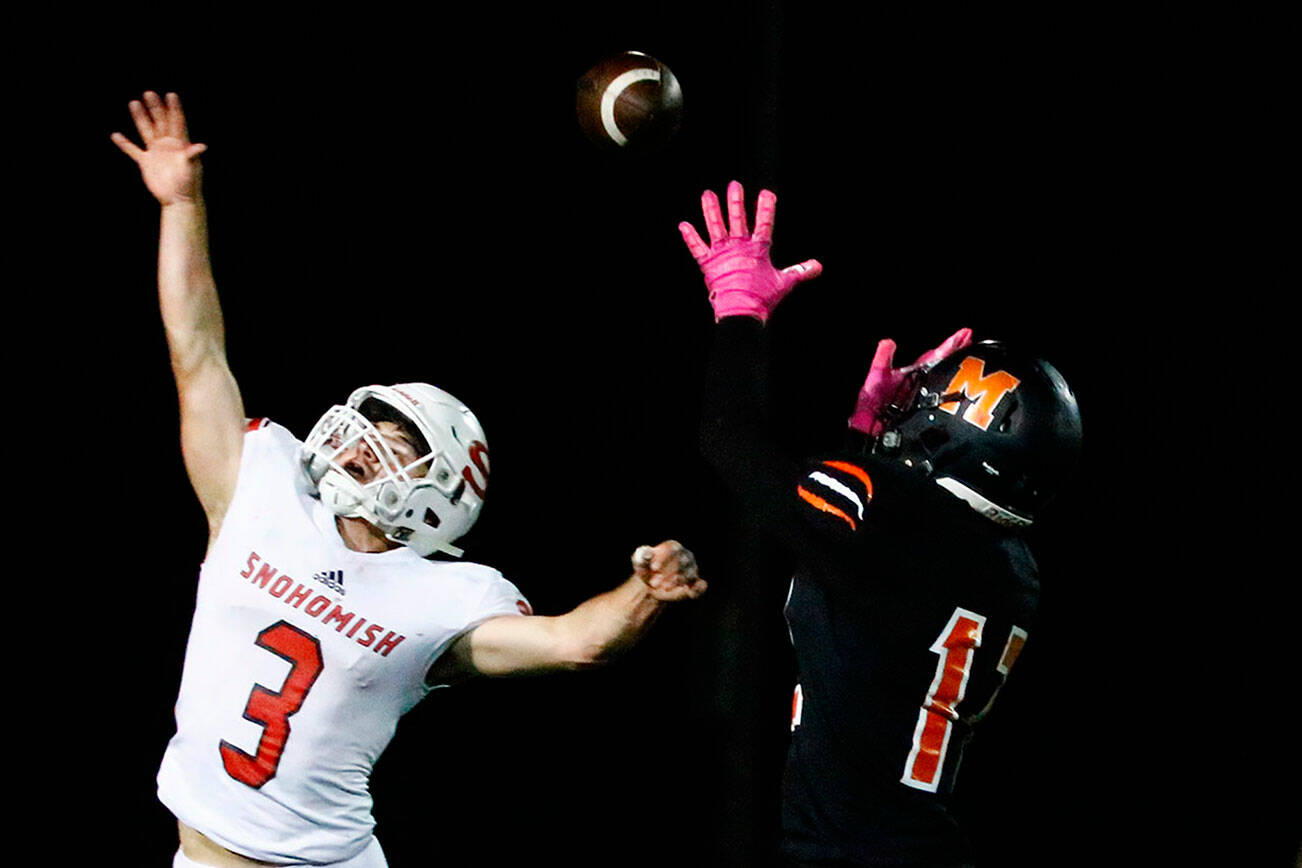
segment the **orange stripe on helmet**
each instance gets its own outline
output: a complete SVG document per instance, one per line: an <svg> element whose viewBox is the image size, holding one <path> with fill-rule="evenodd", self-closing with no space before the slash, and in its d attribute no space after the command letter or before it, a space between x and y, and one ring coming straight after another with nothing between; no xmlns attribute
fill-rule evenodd
<svg viewBox="0 0 1302 868"><path fill-rule="evenodd" d="M808 491L802 486L797 486L797 493L801 498L821 511L837 516L848 523L852 530L857 529L854 520L843 511L831 504L821 497Z"/></svg>
<svg viewBox="0 0 1302 868"><path fill-rule="evenodd" d="M988 375L985 374L985 362L977 356L966 357L945 390L945 394L961 392L972 402L961 418L986 431L993 420L993 412L1004 396L1015 389L1020 383L1019 379L1005 371L996 371ZM952 415L956 413L959 405L956 400L939 405L939 409Z"/></svg>

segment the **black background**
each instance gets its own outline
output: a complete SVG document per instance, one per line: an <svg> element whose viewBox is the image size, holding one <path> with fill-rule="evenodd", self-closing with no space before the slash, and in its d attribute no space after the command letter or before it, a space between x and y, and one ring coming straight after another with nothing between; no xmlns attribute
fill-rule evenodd
<svg viewBox="0 0 1302 868"><path fill-rule="evenodd" d="M47 552L77 553L39 594L66 614L62 644L42 625L49 671L81 675L24 713L60 735L40 759L51 807L144 865L168 865L176 834L152 782L170 727L206 527L179 460L176 403L153 286L158 210L108 133L132 131L125 104L146 89L180 92L204 159L213 264L226 316L230 358L250 415L268 415L303 436L320 413L361 383L430 380L476 410L492 445L493 487L468 555L503 570L544 614L560 613L623 580L632 548L673 536L696 551L712 590L702 601L670 610L643 644L603 672L476 684L434 694L406 718L372 778L378 834L395 868L444 862L463 851L490 865L554 856L569 864L763 865L774 846L792 667L780 610L787 577L759 540L732 523L722 492L695 451L701 376L712 320L698 273L675 229L682 218L700 223L699 193L734 179L779 193L775 264L820 258L825 275L795 291L771 322L783 436L795 452L836 444L878 337L894 336L909 359L960 326L1023 344L1051 358L1078 392L1086 433L1085 472L1034 536L1044 575L1041 625L965 762L954 807L988 865L1157 864L1177 853L1238 853L1224 835L1274 841L1293 808L1256 809L1258 745L1220 728L1237 677L1232 647L1246 626L1225 616L1220 589L1254 579L1230 521L1205 521L1210 508L1237 513L1234 465L1198 463L1209 420L1237 402L1238 338L1268 314L1246 298L1244 224L1260 215L1239 196L1258 170L1245 151L1267 98L1231 85L1243 42L1211 22L1067 16L996 19L819 12L777 3L583 5L527 13L489 8L413 16L375 9L338 16L224 16L82 25L74 42L48 24L27 34L48 43L40 107L18 131L56 164L18 162L17 180L38 183L29 232L41 276L23 290L22 374L55 381L53 438L84 467L73 510L35 498ZM574 80L599 59L630 48L651 53L673 69L685 93L684 127L664 151L639 159L606 156L583 139L573 115ZM1224 795L1254 807L1232 822L1220 810Z"/></svg>

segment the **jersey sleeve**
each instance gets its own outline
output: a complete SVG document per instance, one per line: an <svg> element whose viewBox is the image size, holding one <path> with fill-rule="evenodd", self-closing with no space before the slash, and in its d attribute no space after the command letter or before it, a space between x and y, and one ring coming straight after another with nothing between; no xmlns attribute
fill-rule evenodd
<svg viewBox="0 0 1302 868"><path fill-rule="evenodd" d="M282 487L286 490L305 490L308 483L307 476L300 470L299 457L300 443L288 429L264 417L246 420L235 489L214 546L230 531L226 529L234 524L233 516L241 515L257 503L264 488L269 485Z"/></svg>
<svg viewBox="0 0 1302 868"><path fill-rule="evenodd" d="M801 464L785 453L772 432L767 395L767 348L762 323L748 317L728 317L715 327L715 338L707 368L700 445L702 453L735 496L747 520L763 527L789 550L802 554L809 549L809 531L798 516L797 482L801 476Z"/></svg>
<svg viewBox="0 0 1302 868"><path fill-rule="evenodd" d="M477 607L476 624L488 618L503 615L532 615L532 609L526 598L514 584L494 570L494 578L489 582L482 599Z"/></svg>
<svg viewBox="0 0 1302 868"><path fill-rule="evenodd" d="M426 690L449 685L442 682L429 683L429 669L456 640L486 621L494 618L533 615L532 607L516 586L493 568L476 564L457 564L461 572L472 576L475 584L479 586L479 594L467 596L474 601L459 612L460 626L435 647L425 665L425 676L423 683Z"/></svg>
<svg viewBox="0 0 1302 868"><path fill-rule="evenodd" d="M803 521L817 534L833 544L847 547L860 544L868 538L868 528L876 513L872 506L877 487L870 473L869 463L858 456L830 456L808 462L791 493Z"/></svg>
<svg viewBox="0 0 1302 868"><path fill-rule="evenodd" d="M288 429L268 418L263 417L246 421L242 457L247 456L247 460L241 463L241 478L248 476L262 477L267 474L279 474L296 482L302 475L298 463L298 455L301 444Z"/></svg>

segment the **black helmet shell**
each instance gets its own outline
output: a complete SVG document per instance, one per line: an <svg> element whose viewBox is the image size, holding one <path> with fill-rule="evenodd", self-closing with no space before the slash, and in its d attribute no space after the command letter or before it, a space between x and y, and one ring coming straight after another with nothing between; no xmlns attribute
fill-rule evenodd
<svg viewBox="0 0 1302 868"><path fill-rule="evenodd" d="M1000 342L984 341L955 352L918 376L914 392L879 440L876 448L929 476L995 520L1012 525L1026 526L1074 473L1081 452L1082 432L1077 399L1060 373L1045 360L1016 353ZM995 509L977 506L984 501Z"/></svg>

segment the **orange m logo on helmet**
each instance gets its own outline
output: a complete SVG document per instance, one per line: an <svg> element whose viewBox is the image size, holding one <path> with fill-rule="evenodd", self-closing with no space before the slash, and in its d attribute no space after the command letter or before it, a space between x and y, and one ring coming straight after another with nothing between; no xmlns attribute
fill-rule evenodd
<svg viewBox="0 0 1302 868"><path fill-rule="evenodd" d="M960 392L966 396L971 403L961 418L985 431L991 425L994 410L1005 395L1017 388L1021 381L1005 371L996 371L986 376L984 360L973 356L967 356L945 390L946 395ZM939 405L940 409L952 415L957 412L960 402L952 401Z"/></svg>

